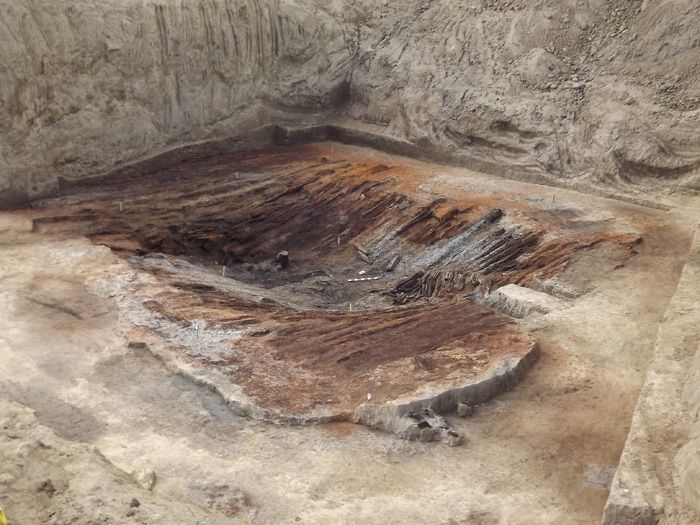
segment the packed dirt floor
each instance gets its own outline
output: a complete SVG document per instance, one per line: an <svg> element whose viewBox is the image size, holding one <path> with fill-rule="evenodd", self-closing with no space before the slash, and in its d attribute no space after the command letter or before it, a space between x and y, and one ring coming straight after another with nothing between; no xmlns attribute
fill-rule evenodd
<svg viewBox="0 0 700 525"><path fill-rule="evenodd" d="M196 180L206 196L190 211L192 225L230 213L250 217L235 204L233 210L206 192L220 195L247 180L265 203L265 176L302 172L308 199L317 199L327 190L321 164L365 164L363 177L376 176L371 166L385 165L396 183L388 194L408 195L414 204L401 211L413 227L415 214L439 199L438 205L479 211L501 206L506 224L543 230L538 244L581 232L602 237L599 241L566 244L573 249L538 278L518 273L517 265L504 267L491 277L505 280L497 284L524 284L549 294L555 307L527 312L521 319L490 313L502 320L510 335L539 343L539 357L517 385L476 406L468 418L448 413L447 424L463 438L461 446L409 440L353 422L347 411L364 401L337 393L368 389L342 377L348 365L325 368L305 352L305 334L291 334L284 323L290 320L317 327L324 315L358 319L358 306L368 315L428 315L435 307L484 309L484 279L436 291L433 287L399 287L427 257L420 246L443 246L458 235L460 214L432 207L427 228L409 231L395 246L410 254L386 279L358 285L348 280L372 274L366 251L331 235L335 245L322 254L321 233L295 253L299 240L260 247L261 237L253 236L261 259L224 261L185 249L181 237L166 243L159 219L179 208L177 191L190 192L186 175L154 174L162 182L157 199L144 200L140 212L128 193L149 177L129 185L111 180L100 198L101 185L75 188L33 207L0 213L0 500L12 524L48 523L440 523L440 524L599 523L628 431L659 326L675 290L699 220L690 198L675 201L669 212L328 142L194 162L185 171L204 170ZM230 391L242 385L259 407L285 412L296 400L293 384L260 372L290 366L287 348L303 371L316 369L349 382L341 388L325 384L308 394L307 404L330 391L339 398L336 421L293 426L249 411L245 417ZM254 350L279 354L269 364L246 363L249 382L233 373L208 375L205 369L230 365L209 352L209 344L221 344L231 327L251 326L241 319L246 311L266 329L255 336L238 334L237 344L253 349L246 341L263 341ZM410 361L411 382L434 381L441 359ZM207 297L236 298L238 312L231 320L222 317L231 305L213 299L199 305L194 281L214 286ZM361 196L339 191L341 211L358 202L385 203L384 189ZM285 270L263 265L280 250L290 250L292 286L280 275ZM352 232L353 215L344 218L325 209L333 224L350 224L351 234L372 238L365 223ZM324 287L304 273L313 268L334 267ZM465 334L446 332L444 317L431 320L446 343ZM201 329L206 344L186 338L193 321L206 320ZM400 357L414 359L416 333L410 331ZM283 231L285 206L270 209L268 217L281 216L272 231ZM131 238L121 221L145 221L136 230L144 237ZM375 345L392 349L402 341L375 337ZM510 261L534 261L527 245ZM397 295L412 290L411 304L396 303ZM334 284L344 283L342 294L322 293ZM338 174L334 181L357 178L357 172ZM279 386L287 399L265 396ZM217 220L205 223L216 238ZM259 299L254 309L240 297ZM70 215L91 208L95 216ZM150 298L153 310L137 308ZM344 330L334 322L322 330Z"/></svg>

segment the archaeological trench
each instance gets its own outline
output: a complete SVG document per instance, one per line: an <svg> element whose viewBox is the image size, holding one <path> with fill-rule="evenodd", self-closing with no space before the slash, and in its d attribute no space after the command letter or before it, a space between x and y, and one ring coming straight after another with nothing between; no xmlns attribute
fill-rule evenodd
<svg viewBox="0 0 700 525"><path fill-rule="evenodd" d="M0 524L142 524L699 524L700 513L700 0L0 0Z"/></svg>

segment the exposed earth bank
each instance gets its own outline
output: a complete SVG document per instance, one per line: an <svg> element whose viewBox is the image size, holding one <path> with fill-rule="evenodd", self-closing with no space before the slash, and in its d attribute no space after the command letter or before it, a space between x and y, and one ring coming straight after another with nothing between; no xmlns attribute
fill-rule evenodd
<svg viewBox="0 0 700 525"><path fill-rule="evenodd" d="M55 191L57 178L93 175L170 148L204 140L238 136L267 123L329 122L337 119L376 125L375 132L408 140L436 153L460 152L482 170L523 178L536 176L635 193L651 186L666 191L698 188L700 75L697 28L700 2L675 0L665 2L514 0L435 2L416 0L401 2L293 0L207 0L200 2L129 0L96 4L88 1L1 1L0 10L0 201L6 204Z"/></svg>

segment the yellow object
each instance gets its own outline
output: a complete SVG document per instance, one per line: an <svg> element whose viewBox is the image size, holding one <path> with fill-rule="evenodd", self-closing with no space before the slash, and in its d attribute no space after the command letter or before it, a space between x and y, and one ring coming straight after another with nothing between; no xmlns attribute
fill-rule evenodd
<svg viewBox="0 0 700 525"><path fill-rule="evenodd" d="M3 511L1 507L0 509L0 525L7 525L7 520Z"/></svg>

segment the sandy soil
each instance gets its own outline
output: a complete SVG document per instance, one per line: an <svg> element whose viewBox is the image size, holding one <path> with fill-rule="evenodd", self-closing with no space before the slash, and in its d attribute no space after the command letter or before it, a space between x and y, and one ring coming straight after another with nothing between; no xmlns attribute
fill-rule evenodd
<svg viewBox="0 0 700 525"><path fill-rule="evenodd" d="M502 176L497 178L438 165L420 188L434 195L486 190L554 211L569 207L582 217L643 235L635 256L602 247L577 257L562 276L564 283L588 292L549 314L526 318L519 326L540 341L543 356L521 387L478 409L472 418L450 422L469 439L462 449L413 443L347 424L300 428L278 427L236 417L215 394L171 372L170 366L133 342L132 326L105 281L128 286L143 273L79 236L31 233L29 217L5 212L0 219L0 501L12 523L269 523L598 523L613 468L618 461L637 396L649 366L625 466L627 484L639 477L654 505L673 525L700 511L700 379L698 254L685 260L697 224L700 181L700 67L697 32L700 0L403 0L110 0L0 0L0 208L57 193L60 184L122 169L140 176L132 163L168 152L174 157L246 150L275 143L280 126L343 124L354 134L372 131L377 145L393 140L406 152ZM666 213L547 187L564 187L669 209ZM154 470L158 478L152 491L142 486ZM124 239L123 249L135 249L133 239Z"/></svg>
<svg viewBox="0 0 700 525"><path fill-rule="evenodd" d="M2 420L2 504L13 523L88 523L105 522L122 523L133 496L144 502L135 515L141 523L164 523L173 500L186 511L184 523L252 522L277 523L594 523L600 520L612 469L619 459L658 324L676 283L694 226L681 211L666 213L548 188L501 181L455 168L445 173L451 184L462 187L477 184L532 199L560 199L594 214L609 214L619 226L648 225L649 231L636 256L617 269L601 265L595 281L585 282L606 254L597 253L568 267L568 280L592 291L574 301L569 308L524 320L523 326L539 340L544 352L521 386L476 410L474 417L450 421L468 440L462 447L415 443L346 423L290 428L236 417L216 395L171 372L143 348L128 348L127 325L120 317L113 298L96 296L90 291L97 280L127 277L131 269L108 250L80 238L63 238L30 232L31 222L20 213L4 213L0 225L0 264L4 269L0 294L0 390L4 413L18 414ZM157 479L151 493L140 487L126 473L154 469ZM17 454L18 450L35 447L38 435L50 436L52 447L35 454ZM93 473L93 485L71 484L85 470ZM62 451L80 444L80 464ZM99 496L97 485L115 498ZM445 184L440 174L429 184ZM19 405L32 409L37 420Z"/></svg>
<svg viewBox="0 0 700 525"><path fill-rule="evenodd" d="M523 178L535 176L592 188L638 193L648 186L660 191L698 190L700 71L697 55L698 0L637 1L633 0L453 0L448 2L351 0L123 0L97 3L91 0L0 0L0 41L0 205L55 192L59 177L77 178L102 173L171 148L198 142L239 136L264 124L323 123L339 116L376 125L384 135L400 138L439 154L458 153L481 170Z"/></svg>

